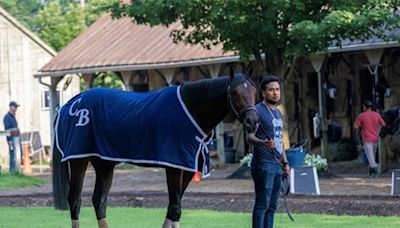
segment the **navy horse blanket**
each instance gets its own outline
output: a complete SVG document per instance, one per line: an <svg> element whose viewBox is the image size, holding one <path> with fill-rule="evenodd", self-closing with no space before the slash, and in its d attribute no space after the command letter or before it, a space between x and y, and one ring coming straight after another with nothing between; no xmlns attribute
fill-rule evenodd
<svg viewBox="0 0 400 228"><path fill-rule="evenodd" d="M62 161L77 158L96 156L106 160L151 166L172 167L194 172L201 171L204 178L209 175L209 153L206 143L207 136L197 124L188 111L180 95L180 87L166 87L158 91L144 93L123 91L114 89L98 88L82 92L73 98L60 109L56 125L56 144L62 155ZM199 168L199 159L202 155L202 164Z"/></svg>

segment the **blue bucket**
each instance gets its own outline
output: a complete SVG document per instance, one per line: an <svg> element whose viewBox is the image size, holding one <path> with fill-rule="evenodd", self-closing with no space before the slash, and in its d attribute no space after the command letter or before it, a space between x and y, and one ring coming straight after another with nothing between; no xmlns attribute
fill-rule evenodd
<svg viewBox="0 0 400 228"><path fill-rule="evenodd" d="M304 161L305 155L304 151L302 147L297 147L295 148L290 148L285 151L286 152L286 156L288 160L290 167L297 168L295 167L300 167L304 165Z"/></svg>

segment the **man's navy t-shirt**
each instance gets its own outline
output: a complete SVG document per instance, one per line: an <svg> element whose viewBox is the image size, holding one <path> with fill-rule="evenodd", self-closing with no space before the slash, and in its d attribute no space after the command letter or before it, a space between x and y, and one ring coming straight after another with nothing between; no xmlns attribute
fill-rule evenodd
<svg viewBox="0 0 400 228"><path fill-rule="evenodd" d="M263 102L259 102L256 106L260 119L260 126L256 133L256 137L257 137L263 140L266 139L273 139L275 144L275 148L271 149L264 146L259 146L255 145L254 150L254 156L256 160L265 161L276 161L276 158L279 162L282 158L283 144L283 125L282 116L278 108L272 109L268 108Z"/></svg>

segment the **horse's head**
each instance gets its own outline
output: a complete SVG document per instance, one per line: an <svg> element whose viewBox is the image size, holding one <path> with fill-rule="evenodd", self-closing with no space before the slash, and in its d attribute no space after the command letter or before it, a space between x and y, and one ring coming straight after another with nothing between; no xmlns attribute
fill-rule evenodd
<svg viewBox="0 0 400 228"><path fill-rule="evenodd" d="M386 127L383 127L380 132L380 137L383 138L387 136L388 135L392 135L399 131L400 123L400 107L394 107L396 108L392 108L383 112L382 113L381 115L386 124Z"/></svg>
<svg viewBox="0 0 400 228"><path fill-rule="evenodd" d="M256 89L254 83L247 77L242 74L237 73L231 76L230 84L227 91L228 103L230 110L241 123L244 123L247 132L250 133L256 132L259 125L259 120L257 112L255 106L256 93Z"/></svg>

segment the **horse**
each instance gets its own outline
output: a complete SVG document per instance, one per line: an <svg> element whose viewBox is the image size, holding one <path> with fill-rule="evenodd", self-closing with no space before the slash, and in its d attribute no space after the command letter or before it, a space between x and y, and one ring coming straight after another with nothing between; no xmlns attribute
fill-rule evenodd
<svg viewBox="0 0 400 228"><path fill-rule="evenodd" d="M394 107L389 109L382 112L381 115L386 124L386 126L381 128L380 133L380 137L383 138L387 136L388 135L393 135L397 133L400 133L400 106L396 107Z"/></svg>
<svg viewBox="0 0 400 228"><path fill-rule="evenodd" d="M147 167L160 167L165 168L169 202L165 219L161 228L178 228L181 215L181 199L195 172L201 172L204 178L209 175L209 153L206 143L212 136L213 129L226 117L231 116L241 121L247 133L254 133L259 125L258 115L254 105L256 90L254 83L246 76L240 73L229 76L223 76L212 79L205 79L176 86L167 87L153 92L132 92L112 89L98 88L84 91L71 99L60 109L55 122L55 144L53 153L61 154L61 166L65 169L69 177L69 189L67 199L73 228L79 228L79 215L81 204L81 193L85 172L90 161L96 174L95 186L92 198L99 228L108 228L106 217L107 197L111 187L114 167L120 162L124 162ZM60 176L53 177L53 181L60 181L63 172L58 172Z"/></svg>

